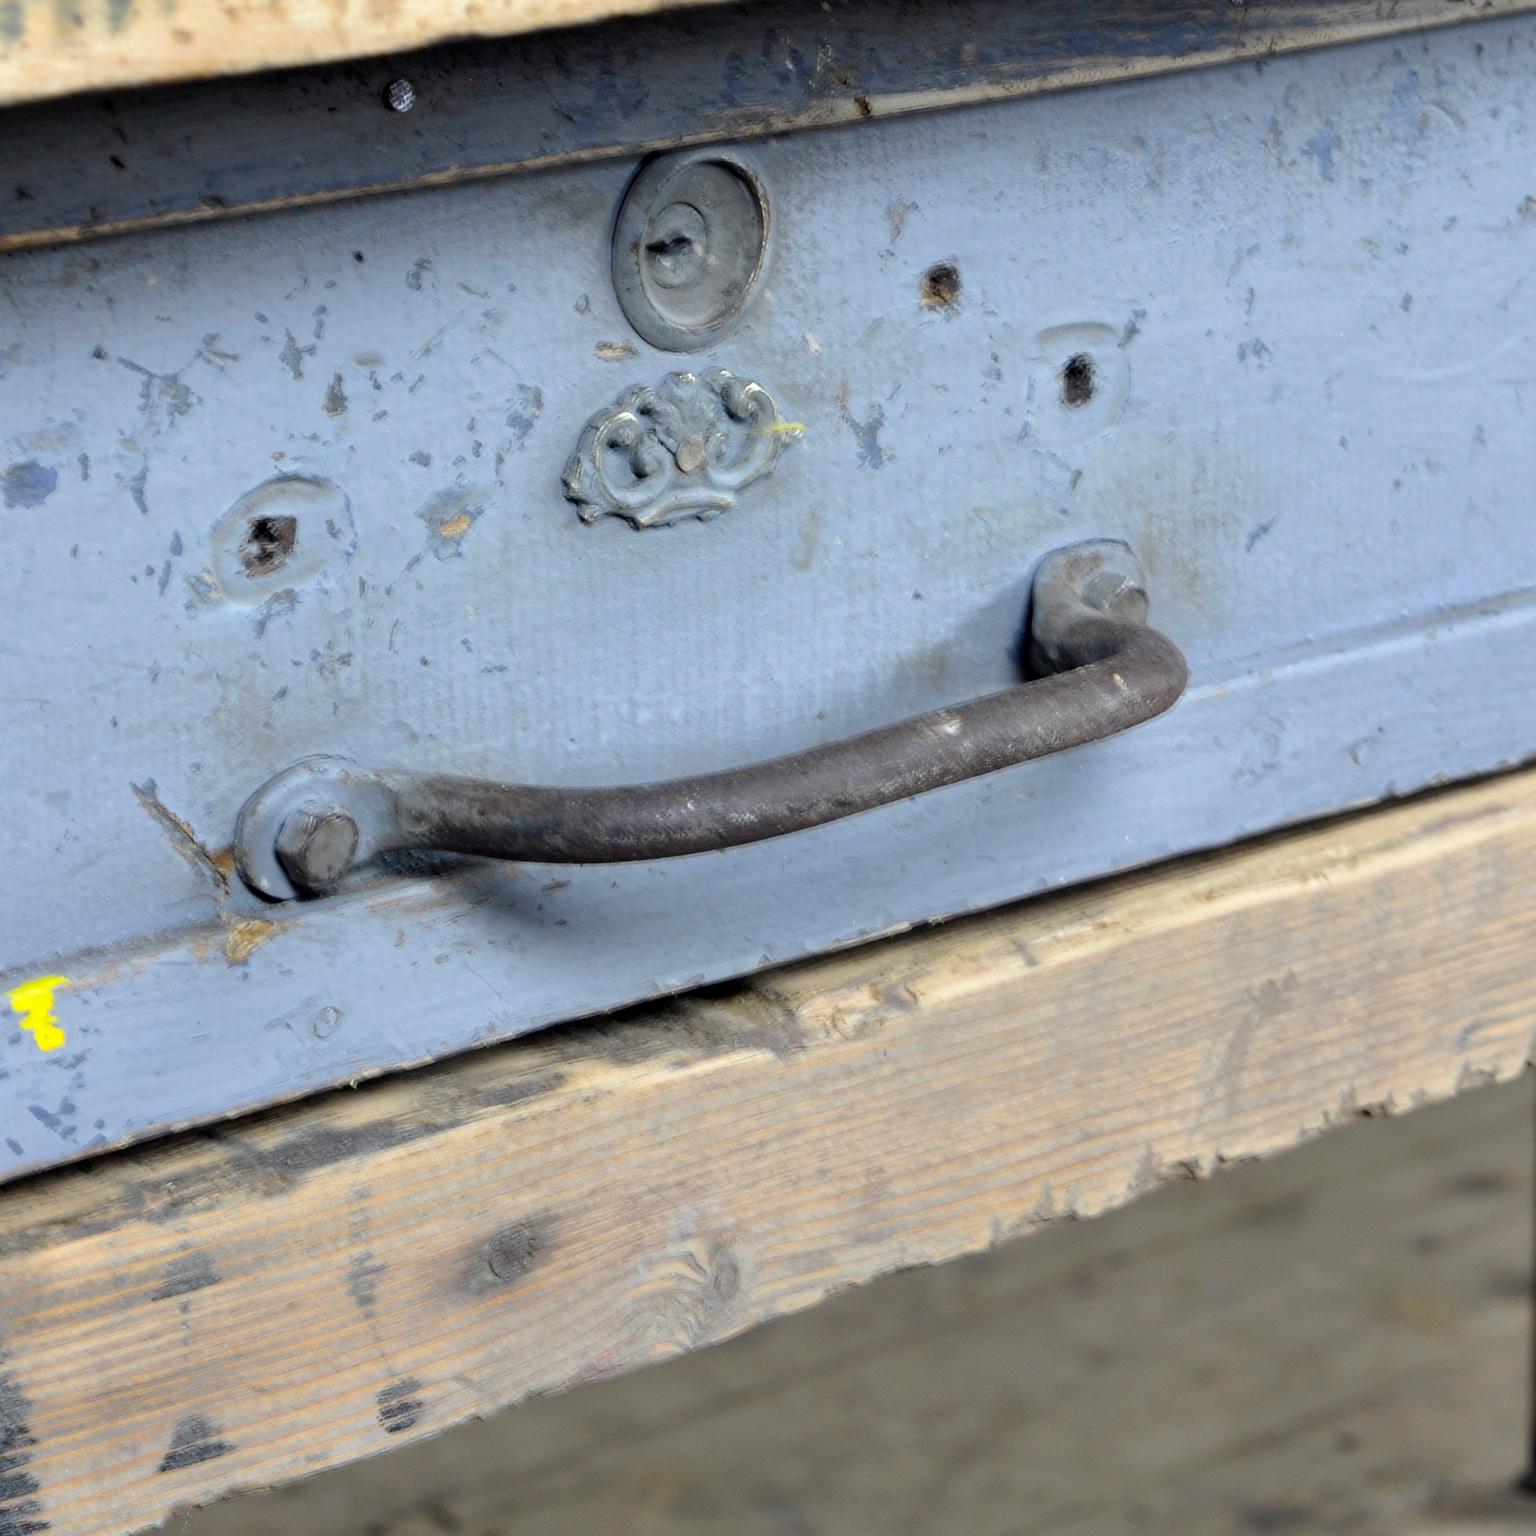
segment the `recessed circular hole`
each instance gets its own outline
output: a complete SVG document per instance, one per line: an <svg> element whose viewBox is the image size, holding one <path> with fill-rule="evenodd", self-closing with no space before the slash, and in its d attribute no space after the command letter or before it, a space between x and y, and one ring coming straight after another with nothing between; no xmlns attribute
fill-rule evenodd
<svg viewBox="0 0 1536 1536"><path fill-rule="evenodd" d="M1066 406L1076 408L1086 405L1093 397L1095 389L1095 369L1093 360L1087 353L1078 353L1069 358L1061 372L1061 399Z"/></svg>
<svg viewBox="0 0 1536 1536"><path fill-rule="evenodd" d="M250 518L246 535L240 546L239 555L247 575L257 578L274 573L287 563L296 548L298 521L293 515L257 515Z"/></svg>
<svg viewBox="0 0 1536 1536"><path fill-rule="evenodd" d="M925 272L921 281L920 296L922 305L927 308L953 308L957 301L961 286L959 270L953 263L942 262L934 265Z"/></svg>
<svg viewBox="0 0 1536 1536"><path fill-rule="evenodd" d="M193 582L194 590L210 600L220 598L248 606L266 601L280 589L292 589L351 557L357 537L349 500L333 482L317 477L281 474L249 489L222 514L209 533L209 570Z"/></svg>
<svg viewBox="0 0 1536 1536"><path fill-rule="evenodd" d="M760 283L767 258L770 214L765 186L749 162L731 150L696 150L658 157L643 167L626 193L615 228L612 261L616 291L627 318L644 339L667 350L698 351L710 345L735 326Z"/></svg>

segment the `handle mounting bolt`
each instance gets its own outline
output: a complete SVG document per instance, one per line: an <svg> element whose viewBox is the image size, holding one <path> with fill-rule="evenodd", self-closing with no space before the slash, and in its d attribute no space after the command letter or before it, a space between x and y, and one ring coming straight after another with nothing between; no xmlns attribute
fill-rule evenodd
<svg viewBox="0 0 1536 1536"><path fill-rule="evenodd" d="M331 885L343 877L352 866L359 844L359 828L350 814L338 808L300 808L290 813L283 821L277 835L275 849L283 868L295 885L311 890Z"/></svg>

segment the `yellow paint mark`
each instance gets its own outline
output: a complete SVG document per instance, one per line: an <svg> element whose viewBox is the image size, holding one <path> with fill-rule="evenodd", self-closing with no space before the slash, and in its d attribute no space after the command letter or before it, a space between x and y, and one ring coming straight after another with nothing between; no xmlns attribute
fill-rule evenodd
<svg viewBox="0 0 1536 1536"><path fill-rule="evenodd" d="M474 518L467 513L461 513L442 523L437 531L441 538L453 540L460 538L469 531L473 524Z"/></svg>
<svg viewBox="0 0 1536 1536"><path fill-rule="evenodd" d="M807 429L804 422L778 421L760 430L761 435L784 435L796 437L803 436Z"/></svg>
<svg viewBox="0 0 1536 1536"><path fill-rule="evenodd" d="M596 344L595 354L599 359L609 361L622 361L637 357L638 353L634 346L627 341L607 341Z"/></svg>
<svg viewBox="0 0 1536 1536"><path fill-rule="evenodd" d="M47 976L28 981L8 991L7 996L13 1011L21 1015L20 1028L33 1034L39 1049L46 1052L61 1048L66 1042L66 1032L57 1025L54 1003L57 990L72 985L67 977Z"/></svg>

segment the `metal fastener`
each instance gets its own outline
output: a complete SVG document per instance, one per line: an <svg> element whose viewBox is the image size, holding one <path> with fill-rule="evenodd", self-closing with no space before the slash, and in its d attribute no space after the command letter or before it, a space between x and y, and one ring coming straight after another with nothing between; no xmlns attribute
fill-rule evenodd
<svg viewBox="0 0 1536 1536"><path fill-rule="evenodd" d="M298 809L284 819L277 835L274 849L284 870L296 885L311 890L335 884L351 868L359 845L359 830L352 816L340 809Z"/></svg>
<svg viewBox="0 0 1536 1536"><path fill-rule="evenodd" d="M761 282L767 262L771 221L767 190L754 164L738 150L710 147L658 156L645 164L624 196L614 232L611 262L617 297L635 331L654 346L675 351L700 351L712 346L736 325Z"/></svg>
<svg viewBox="0 0 1536 1536"><path fill-rule="evenodd" d="M386 103L391 110L400 113L409 112L414 105L416 97L414 87L408 79L398 78L389 83L386 89L385 96Z"/></svg>
<svg viewBox="0 0 1536 1536"><path fill-rule="evenodd" d="M687 438L678 444L675 454L675 460L679 471L685 475L695 474L704 468L708 460L708 454L706 442L703 436L695 435Z"/></svg>

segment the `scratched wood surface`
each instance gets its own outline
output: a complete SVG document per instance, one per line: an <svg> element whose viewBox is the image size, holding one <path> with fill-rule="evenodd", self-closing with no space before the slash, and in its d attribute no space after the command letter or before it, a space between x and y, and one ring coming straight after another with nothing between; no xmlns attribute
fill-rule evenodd
<svg viewBox="0 0 1536 1536"><path fill-rule="evenodd" d="M1088 1216L1228 1160L1275 1153L1353 1115L1406 1108L1522 1069L1536 1028L1536 773L1526 771L765 975L749 984L562 1031L13 1187L0 1198L0 1531L90 1536L141 1529L180 1507L379 1452L505 1405L716 1341L893 1269L972 1252L1065 1218Z"/></svg>
<svg viewBox="0 0 1536 1536"><path fill-rule="evenodd" d="M1032 1241L886 1277L714 1348L578 1391L541 1399L347 1468L196 1511L165 1528L176 1536L866 1536L1503 1536L1536 1530L1536 1505L1502 1498L1525 1464L1531 1280L1533 1074L1390 1120L1362 1118L1285 1156L1242 1165L1213 1180L1181 1181L1100 1220L1061 1224Z"/></svg>

